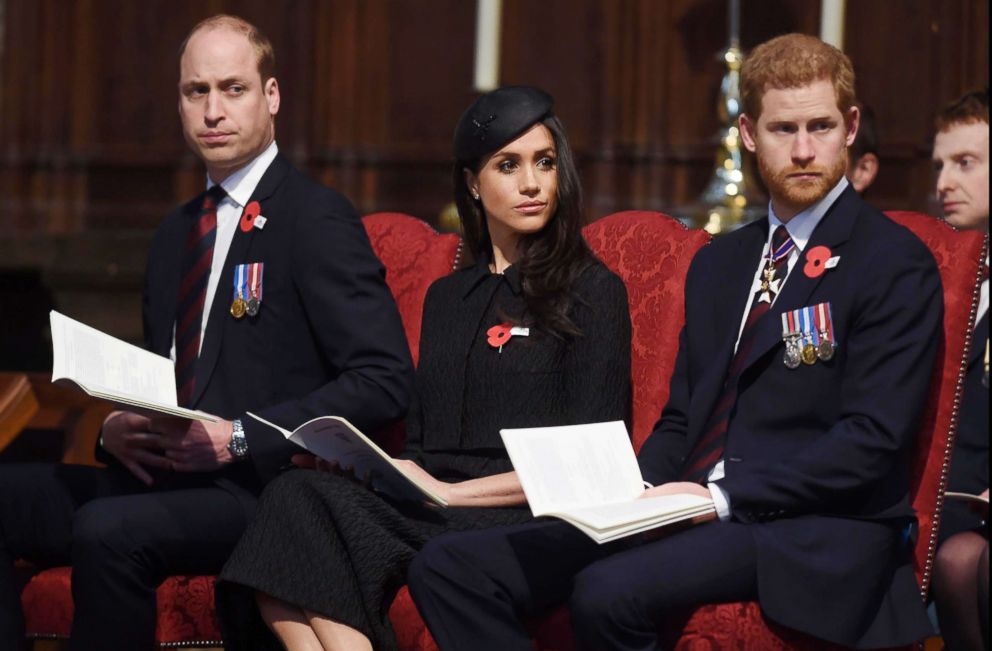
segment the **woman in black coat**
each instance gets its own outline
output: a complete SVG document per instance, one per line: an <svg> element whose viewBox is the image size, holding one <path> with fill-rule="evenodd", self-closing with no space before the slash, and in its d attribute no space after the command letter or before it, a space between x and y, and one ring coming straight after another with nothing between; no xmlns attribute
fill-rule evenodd
<svg viewBox="0 0 992 651"><path fill-rule="evenodd" d="M262 494L255 519L239 543L218 581L218 605L228 649L274 648L277 640L288 649L393 649L397 646L388 618L389 605L404 582L408 564L427 540L445 532L520 523L532 517L498 432L502 428L562 425L626 419L630 402L630 321L624 284L594 257L581 236L580 187L564 129L552 111L552 97L532 87L507 87L480 97L463 115L455 132L455 199L475 265L435 282L425 298L416 403L407 420L407 441L401 460L405 470L449 503L447 509L391 500L340 474L297 469L273 481Z"/></svg>

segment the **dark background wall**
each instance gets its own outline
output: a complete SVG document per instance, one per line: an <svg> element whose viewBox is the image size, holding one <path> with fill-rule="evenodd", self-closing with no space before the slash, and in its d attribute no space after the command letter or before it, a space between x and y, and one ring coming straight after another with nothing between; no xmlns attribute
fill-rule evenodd
<svg viewBox="0 0 992 651"><path fill-rule="evenodd" d="M61 310L129 340L141 336L138 292L149 233L169 209L203 189L203 169L183 145L176 110L177 47L193 23L216 12L236 13L260 25L274 42L283 102L277 125L279 147L299 166L350 196L362 213L398 209L434 223L449 201L448 163L451 130L461 110L471 101L475 10L473 0L116 0L2 0L0 59L0 324L0 368L46 364L44 346L14 338L27 327L47 290ZM579 153L589 220L624 208L652 209L677 214L701 192L712 170L718 124L716 103L722 68L716 56L727 45L725 0L504 0L500 82L537 84L551 91ZM930 209L932 117L943 102L988 80L988 0L848 0L844 48L857 66L859 95L875 108L881 134L882 173L867 196L881 208ZM742 0L742 44L745 49L788 30L819 33L819 0Z"/></svg>

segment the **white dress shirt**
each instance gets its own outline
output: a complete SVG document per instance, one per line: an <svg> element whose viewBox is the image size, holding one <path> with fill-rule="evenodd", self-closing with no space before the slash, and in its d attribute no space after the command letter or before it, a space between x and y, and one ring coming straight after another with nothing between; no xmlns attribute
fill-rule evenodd
<svg viewBox="0 0 992 651"><path fill-rule="evenodd" d="M278 146L274 140L262 153L245 166L233 173L220 183L227 195L219 204L217 210L217 223L211 268L209 274L201 323L200 341L198 345L202 348L211 307L217 291L224 264L243 212L262 177L278 153ZM174 333L170 356L174 362L176 358ZM207 174L206 185L207 190L216 185ZM226 296L222 291L221 300L225 300ZM227 290L233 294L233 287Z"/></svg>
<svg viewBox="0 0 992 651"><path fill-rule="evenodd" d="M790 237L795 245L787 259L787 276L773 300L772 305L792 275L792 270L802 254L813 232L825 214L849 184L846 178L842 176L838 184L819 201L796 215L785 224ZM754 296L761 289L761 274L767 264L766 258L769 254L773 233L782 222L776 215L771 201L769 207L769 230L759 263L755 271L749 294L750 299L742 315L734 350L736 351ZM731 513L729 498L725 491L715 483L725 476L724 460L720 459L707 476L707 484L716 508L717 514L721 521L729 520Z"/></svg>

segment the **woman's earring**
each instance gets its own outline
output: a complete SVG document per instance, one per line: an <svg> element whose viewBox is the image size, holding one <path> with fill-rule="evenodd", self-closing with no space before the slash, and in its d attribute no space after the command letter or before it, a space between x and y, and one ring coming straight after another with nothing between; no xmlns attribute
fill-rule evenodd
<svg viewBox="0 0 992 651"><path fill-rule="evenodd" d="M472 192L473 199L477 201L480 200L480 196L478 192Z"/></svg>

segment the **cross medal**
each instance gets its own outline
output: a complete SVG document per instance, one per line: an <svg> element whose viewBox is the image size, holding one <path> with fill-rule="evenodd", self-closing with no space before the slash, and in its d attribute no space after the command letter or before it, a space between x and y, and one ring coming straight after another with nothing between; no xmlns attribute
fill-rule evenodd
<svg viewBox="0 0 992 651"><path fill-rule="evenodd" d="M772 258L769 256L767 265L763 272L763 276L761 281L759 302L764 302L771 303L772 297L778 294L782 280L774 278L776 270Z"/></svg>

